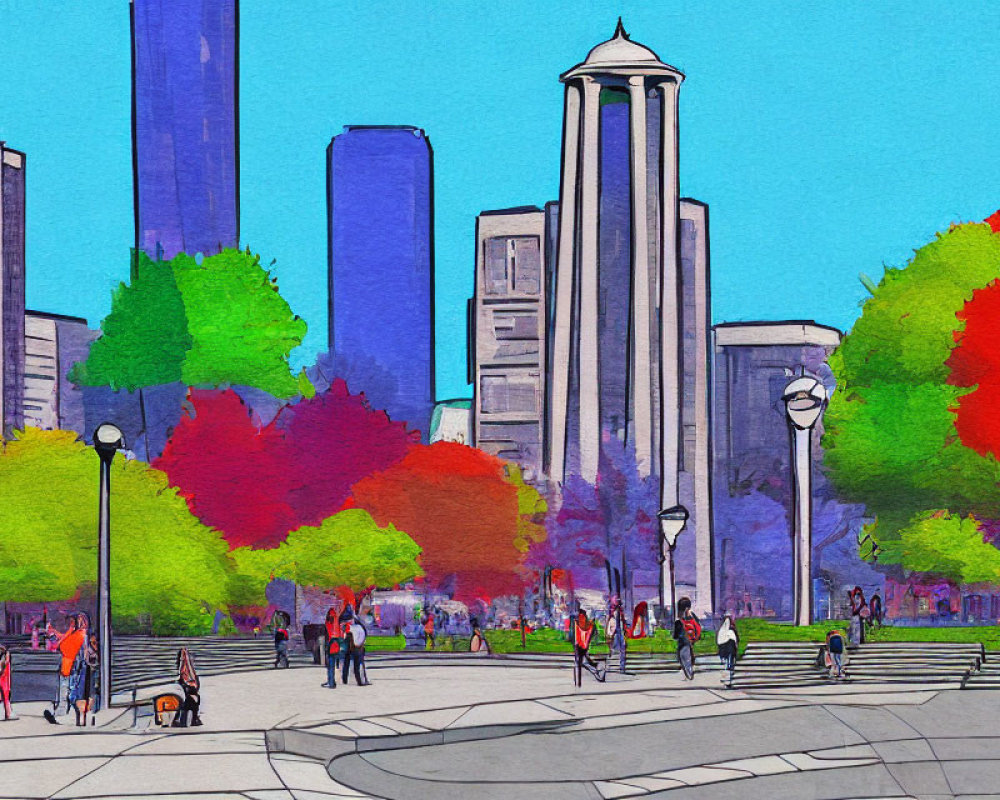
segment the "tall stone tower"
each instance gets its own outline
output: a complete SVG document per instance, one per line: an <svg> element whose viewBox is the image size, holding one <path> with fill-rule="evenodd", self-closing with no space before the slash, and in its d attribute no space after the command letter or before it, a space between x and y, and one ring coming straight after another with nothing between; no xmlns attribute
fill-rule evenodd
<svg viewBox="0 0 1000 800"><path fill-rule="evenodd" d="M620 21L612 38L592 49L585 60L560 77L566 88L559 223L554 285L550 388L547 400L546 473L551 481L562 484L572 475L597 485L601 468L615 451L626 454L641 477L656 476L660 489L660 509L684 503L692 514L678 576L680 582L697 588L695 607L703 612L712 610L711 515L708 509L708 327L707 250L699 263L693 247L690 259L685 255L678 173L678 94L684 75L644 46L629 39ZM707 243L707 209L701 233ZM701 341L699 347L685 347L686 340ZM699 470L694 483L685 476Z"/></svg>

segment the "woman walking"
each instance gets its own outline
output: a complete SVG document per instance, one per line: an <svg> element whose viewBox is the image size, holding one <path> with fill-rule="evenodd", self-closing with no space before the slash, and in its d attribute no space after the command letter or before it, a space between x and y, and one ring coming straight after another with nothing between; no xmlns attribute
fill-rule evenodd
<svg viewBox="0 0 1000 800"><path fill-rule="evenodd" d="M691 600L687 597L682 597L677 603L678 617L674 621L673 637L677 644L677 656L686 680L692 680L695 659L693 649L694 644L701 638L702 629L700 622L691 610Z"/></svg>
<svg viewBox="0 0 1000 800"><path fill-rule="evenodd" d="M725 616L716 636L719 657L729 674L728 678L729 684L732 684L739 643L738 631L732 617L728 615Z"/></svg>
<svg viewBox="0 0 1000 800"><path fill-rule="evenodd" d="M586 669L600 682L605 681L605 675L601 673L596 663L589 654L589 649L595 630L595 624L589 620L585 611L581 609L578 614L575 627L574 638L574 682L577 687L582 686L582 670Z"/></svg>

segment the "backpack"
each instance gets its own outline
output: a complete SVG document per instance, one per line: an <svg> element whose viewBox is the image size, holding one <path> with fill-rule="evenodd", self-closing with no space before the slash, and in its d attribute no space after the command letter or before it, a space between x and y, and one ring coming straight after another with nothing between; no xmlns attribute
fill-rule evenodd
<svg viewBox="0 0 1000 800"><path fill-rule="evenodd" d="M694 616L686 618L682 618L682 623L689 642L693 644L700 640L702 635L702 628L698 620Z"/></svg>

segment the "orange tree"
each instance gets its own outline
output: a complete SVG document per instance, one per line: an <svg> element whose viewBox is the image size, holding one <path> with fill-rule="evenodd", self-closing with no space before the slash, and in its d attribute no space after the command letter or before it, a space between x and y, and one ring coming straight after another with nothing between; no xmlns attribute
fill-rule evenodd
<svg viewBox="0 0 1000 800"><path fill-rule="evenodd" d="M393 525L406 533L422 548L421 565L431 586L446 587L459 599L473 600L520 593L529 574L523 564L530 544L545 539L544 527L539 523L546 506L536 491L524 483L517 469L477 449L450 442L440 442L427 446L416 446L397 464L355 483L350 504L367 510L379 526Z"/></svg>

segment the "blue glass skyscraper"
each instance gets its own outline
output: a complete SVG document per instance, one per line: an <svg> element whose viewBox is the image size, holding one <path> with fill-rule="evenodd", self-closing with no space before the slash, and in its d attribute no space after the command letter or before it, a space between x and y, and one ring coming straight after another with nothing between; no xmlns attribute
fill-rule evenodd
<svg viewBox="0 0 1000 800"><path fill-rule="evenodd" d="M135 189L136 245L152 257L170 258L180 251L212 253L238 244L239 175L238 162L238 0L132 0L133 82L133 148Z"/></svg>
<svg viewBox="0 0 1000 800"><path fill-rule="evenodd" d="M426 436L434 399L433 212L432 200L432 148L423 131L413 127L347 126L328 146L329 296L329 344L335 376L344 378L352 392L363 391L374 408L386 410L391 419L405 421Z"/></svg>

